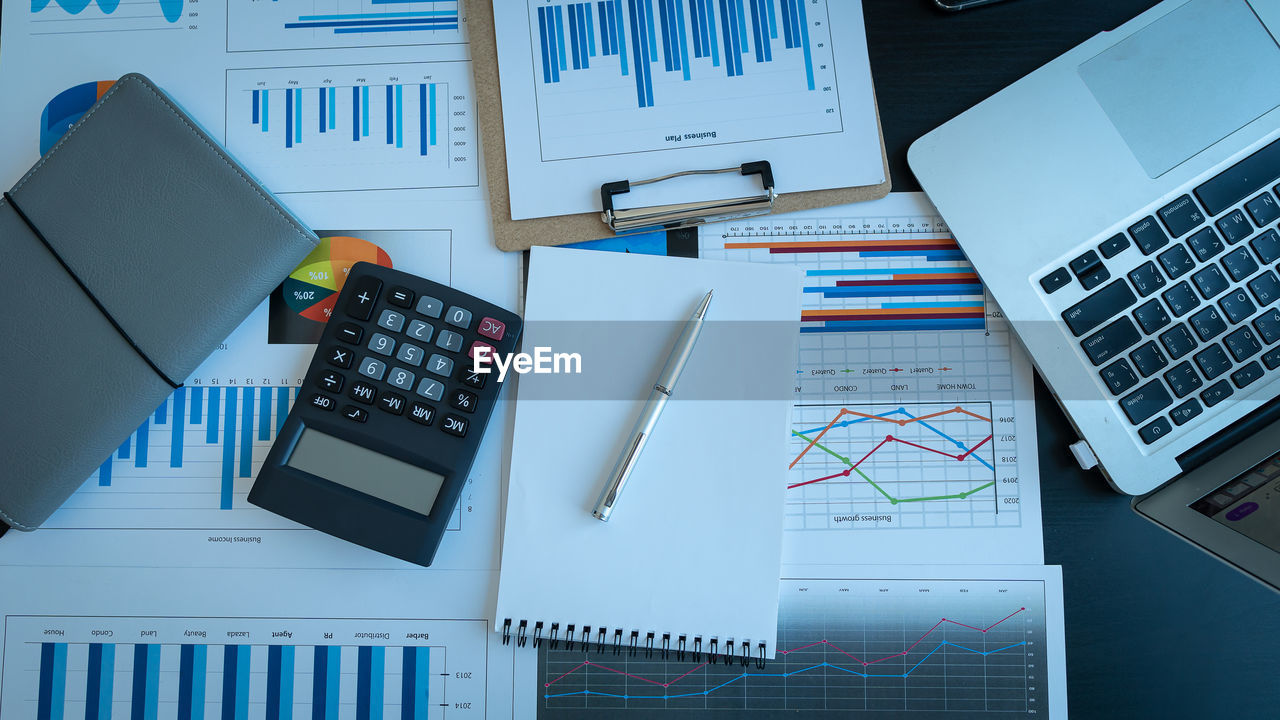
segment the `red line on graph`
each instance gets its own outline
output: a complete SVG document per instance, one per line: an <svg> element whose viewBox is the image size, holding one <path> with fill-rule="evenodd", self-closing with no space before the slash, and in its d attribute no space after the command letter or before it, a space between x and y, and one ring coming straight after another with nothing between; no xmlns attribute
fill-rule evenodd
<svg viewBox="0 0 1280 720"><path fill-rule="evenodd" d="M847 477L850 475L850 471L845 471L831 475L794 484L788 485L788 489L821 482L839 477Z"/></svg>
<svg viewBox="0 0 1280 720"><path fill-rule="evenodd" d="M870 421L878 421L892 423L902 427L912 423L919 422L954 413L963 414L982 421L990 422L990 419L957 406L957 407L914 418L904 419L888 418L852 410L842 407L837 414L806 446L789 465L789 469L794 467L815 444L845 415L850 415Z"/></svg>
<svg viewBox="0 0 1280 720"><path fill-rule="evenodd" d="M941 625L948 623L985 633L1026 610L1024 606L986 627L977 627L946 618L942 618L903 651L872 660L866 661L860 659L825 639L786 650L777 651L780 656L822 645L848 657L865 667L895 658L906 656ZM600 668L621 675L666 688L671 686L710 663L703 662L686 672L667 682L661 682L588 661L585 661L550 682L544 683L544 687L549 687L564 678L588 666Z"/></svg>
<svg viewBox="0 0 1280 720"><path fill-rule="evenodd" d="M957 456L957 460L963 460L983 445L992 439L994 435L988 435L988 436L961 455Z"/></svg>
<svg viewBox="0 0 1280 720"><path fill-rule="evenodd" d="M851 466L856 468L884 445L889 442L896 439L889 435L858 461Z"/></svg>
<svg viewBox="0 0 1280 720"><path fill-rule="evenodd" d="M958 460L960 457L956 455L947 453L939 450L908 441L897 438L890 437L886 439L899 443L910 446L915 448Z"/></svg>

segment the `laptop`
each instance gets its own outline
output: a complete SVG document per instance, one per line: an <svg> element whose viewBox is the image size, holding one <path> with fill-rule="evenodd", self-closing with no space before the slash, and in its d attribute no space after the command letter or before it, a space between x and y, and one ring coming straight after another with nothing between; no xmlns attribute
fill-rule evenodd
<svg viewBox="0 0 1280 720"><path fill-rule="evenodd" d="M1136 511L1280 590L1280 44L1280 0L1166 0L1117 29L1099 34L913 143L908 162L1011 324L1082 439L1071 448L1084 467L1097 467L1115 489L1137 496Z"/></svg>

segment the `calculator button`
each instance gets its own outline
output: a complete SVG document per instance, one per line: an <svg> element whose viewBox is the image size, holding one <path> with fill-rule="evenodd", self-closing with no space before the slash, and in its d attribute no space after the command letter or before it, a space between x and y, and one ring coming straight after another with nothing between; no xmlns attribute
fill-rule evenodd
<svg viewBox="0 0 1280 720"><path fill-rule="evenodd" d="M352 386L349 392L349 397L365 404L372 404L376 397L377 391L375 386L362 382L355 382Z"/></svg>
<svg viewBox="0 0 1280 720"><path fill-rule="evenodd" d="M397 359L414 367L420 366L425 355L424 349L408 343L402 343L396 354Z"/></svg>
<svg viewBox="0 0 1280 720"><path fill-rule="evenodd" d="M355 422L364 423L368 417L367 411L361 408L351 405L347 405L341 410L344 417Z"/></svg>
<svg viewBox="0 0 1280 720"><path fill-rule="evenodd" d="M364 357L361 361L358 371L361 374L376 380L381 380L386 370L386 365L382 362L374 358Z"/></svg>
<svg viewBox="0 0 1280 720"><path fill-rule="evenodd" d="M469 422L466 420L457 416L449 414L444 416L441 429L450 434L460 437L464 437L469 426Z"/></svg>
<svg viewBox="0 0 1280 720"><path fill-rule="evenodd" d="M453 360L438 354L433 354L430 358L427 364L428 371L434 374L444 377L448 377L452 374L454 365Z"/></svg>
<svg viewBox="0 0 1280 720"><path fill-rule="evenodd" d="M387 376L387 382L394 386L408 391L412 391L415 378L413 373L402 368L394 367L389 372Z"/></svg>
<svg viewBox="0 0 1280 720"><path fill-rule="evenodd" d="M374 276L365 275L356 278L353 283L348 284L347 288L350 293L345 310L347 314L360 320L366 320L370 318L379 293L382 287L382 282Z"/></svg>
<svg viewBox="0 0 1280 720"><path fill-rule="evenodd" d="M399 307L406 308L412 307L413 300L415 296L414 292L404 287L392 287L389 292L388 298L388 302Z"/></svg>
<svg viewBox="0 0 1280 720"><path fill-rule="evenodd" d="M337 326L335 334L338 339L353 344L358 344L363 336L363 330L360 326L353 323L343 323Z"/></svg>
<svg viewBox="0 0 1280 720"><path fill-rule="evenodd" d="M483 347L488 349L488 353L487 358L492 359L496 353L496 349L488 343L481 341L473 341L467 352L467 356L470 358L475 358L477 348Z"/></svg>
<svg viewBox="0 0 1280 720"><path fill-rule="evenodd" d="M409 418L415 422L425 425L431 425L434 419L436 413L435 409L428 405L417 402L413 402L409 408Z"/></svg>
<svg viewBox="0 0 1280 720"><path fill-rule="evenodd" d="M445 320L450 324L464 329L469 327L472 317L471 311L455 306L450 306Z"/></svg>
<svg viewBox="0 0 1280 720"><path fill-rule="evenodd" d="M477 331L480 335L487 337L495 341L501 341L505 333L505 324L490 317L484 317L480 321Z"/></svg>
<svg viewBox="0 0 1280 720"><path fill-rule="evenodd" d="M463 338L460 334L447 330L441 330L435 342L436 346L456 353L462 349Z"/></svg>
<svg viewBox="0 0 1280 720"><path fill-rule="evenodd" d="M474 371L467 367L463 367L459 373L458 379L468 386L477 389L483 389L487 377L487 373L479 373Z"/></svg>
<svg viewBox="0 0 1280 720"><path fill-rule="evenodd" d="M395 346L395 340L389 336L381 333L374 333L371 337L367 347L371 350L379 354L389 356L393 353Z"/></svg>
<svg viewBox="0 0 1280 720"><path fill-rule="evenodd" d="M450 405L455 408L468 413L474 413L477 403L477 396L470 392L459 389L451 392Z"/></svg>
<svg viewBox="0 0 1280 720"><path fill-rule="evenodd" d="M444 385L438 381L424 378L420 383L416 392L420 395L429 399L438 401L443 398L444 389Z"/></svg>
<svg viewBox="0 0 1280 720"><path fill-rule="evenodd" d="M318 392L310 397L310 405L323 410L330 411L334 409L335 405L335 401L331 398Z"/></svg>
<svg viewBox="0 0 1280 720"><path fill-rule="evenodd" d="M403 329L406 319L403 314L385 308L380 315L377 323L379 326L395 332L398 332Z"/></svg>
<svg viewBox="0 0 1280 720"><path fill-rule="evenodd" d="M378 400L378 407L384 411L397 415L402 415L405 408L406 400L404 396L393 393L383 393Z"/></svg>
<svg viewBox="0 0 1280 720"><path fill-rule="evenodd" d="M343 376L334 371L326 371L319 377L319 384L326 390L330 392L338 392L342 389L344 382Z"/></svg>
<svg viewBox="0 0 1280 720"><path fill-rule="evenodd" d="M440 318L443 311L444 306L442 301L436 298L428 296L423 296L418 301L416 307L416 311L420 314L433 318Z"/></svg>
<svg viewBox="0 0 1280 720"><path fill-rule="evenodd" d="M331 364L341 368L350 368L353 361L353 351L347 348L339 347L332 347L327 356L327 361Z"/></svg>
<svg viewBox="0 0 1280 720"><path fill-rule="evenodd" d="M409 322L406 332L407 335L417 340L424 342L430 342L433 334L433 327L425 322L416 319Z"/></svg>

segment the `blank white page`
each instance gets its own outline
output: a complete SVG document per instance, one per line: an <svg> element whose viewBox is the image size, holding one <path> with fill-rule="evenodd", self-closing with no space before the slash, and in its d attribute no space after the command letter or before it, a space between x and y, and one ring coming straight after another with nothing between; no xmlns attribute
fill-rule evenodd
<svg viewBox="0 0 1280 720"><path fill-rule="evenodd" d="M607 629L610 643L617 628L628 643L632 631L655 634L655 648L669 632L673 650L680 635L720 642L748 643L753 656L764 642L766 657L773 657L776 638L780 558L792 383L796 367L801 274L791 267L537 247L531 253L522 351L579 352L581 375L524 374L519 382L495 630L527 620L529 637L540 620L544 639L556 622L562 639L569 625ZM682 326L708 289L714 290L702 335L608 523L592 518L590 511Z"/></svg>

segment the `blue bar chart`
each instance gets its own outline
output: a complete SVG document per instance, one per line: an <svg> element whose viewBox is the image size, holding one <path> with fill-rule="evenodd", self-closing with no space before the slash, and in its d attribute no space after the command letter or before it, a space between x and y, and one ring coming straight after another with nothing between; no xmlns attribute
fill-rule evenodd
<svg viewBox="0 0 1280 720"><path fill-rule="evenodd" d="M362 66L235 70L227 72L227 144L232 151L259 158L254 170L276 192L295 192L364 189L470 187L478 184L478 170L465 63L445 62Z"/></svg>
<svg viewBox="0 0 1280 720"><path fill-rule="evenodd" d="M42 720L178 719L279 720L305 717L320 720L426 720L456 715L483 717L488 627L484 620L431 619L415 620L340 620L284 618L175 618L171 617L87 618L8 616L4 652L4 715ZM456 713L454 702L472 712Z"/></svg>
<svg viewBox="0 0 1280 720"><path fill-rule="evenodd" d="M599 0L553 3L530 0L529 12L537 101L542 120L543 160L632 152L681 145L750 141L769 137L839 132L841 126L825 0ZM594 122L610 130L610 147L592 148L590 134L572 123L584 104L592 106ZM674 127L691 127L701 131L672 139L667 131ZM778 118L778 107L795 108L785 119ZM776 120L771 126L756 123L764 114ZM631 142L618 147L619 132ZM702 107L720 109L702 116ZM730 123L712 118L735 117Z"/></svg>
<svg viewBox="0 0 1280 720"><path fill-rule="evenodd" d="M249 0L234 0L228 4L227 50L232 51L311 49L360 46L461 44L465 42L463 7L459 0L309 0L272 0L268 2Z"/></svg>

